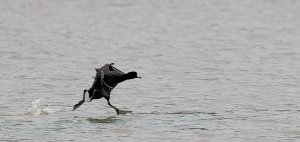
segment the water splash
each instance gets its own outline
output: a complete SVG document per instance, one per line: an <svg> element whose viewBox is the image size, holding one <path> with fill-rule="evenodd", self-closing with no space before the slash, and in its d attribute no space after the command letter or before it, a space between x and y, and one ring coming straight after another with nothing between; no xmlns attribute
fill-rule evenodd
<svg viewBox="0 0 300 142"><path fill-rule="evenodd" d="M33 100L31 104L32 104L27 113L27 114L32 115L45 115L49 114L54 113L60 110L61 109L54 109L44 107L48 105L45 104L48 102L46 99L42 98L38 98L34 100Z"/></svg>

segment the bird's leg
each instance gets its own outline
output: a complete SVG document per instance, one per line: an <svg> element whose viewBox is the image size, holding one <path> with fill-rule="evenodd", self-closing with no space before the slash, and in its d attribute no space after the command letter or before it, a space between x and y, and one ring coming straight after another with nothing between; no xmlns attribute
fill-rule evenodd
<svg viewBox="0 0 300 142"><path fill-rule="evenodd" d="M82 105L85 101L85 95L86 91L87 91L89 90L84 90L83 95L83 99L73 106L73 111Z"/></svg>
<svg viewBox="0 0 300 142"><path fill-rule="evenodd" d="M85 93L89 90L85 89L83 93L83 100L85 100Z"/></svg>
<svg viewBox="0 0 300 142"><path fill-rule="evenodd" d="M108 103L108 105L115 109L118 115L121 114L132 113L132 111L124 111L117 108L110 103L109 99L107 99Z"/></svg>
<svg viewBox="0 0 300 142"><path fill-rule="evenodd" d="M119 116L120 113L120 110L111 104L109 100L106 101L108 101L108 105L116 110L116 112Z"/></svg>

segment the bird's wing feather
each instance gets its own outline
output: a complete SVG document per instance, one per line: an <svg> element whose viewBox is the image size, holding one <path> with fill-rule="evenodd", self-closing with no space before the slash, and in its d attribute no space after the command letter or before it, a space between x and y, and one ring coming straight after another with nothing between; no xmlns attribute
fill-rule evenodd
<svg viewBox="0 0 300 142"><path fill-rule="evenodd" d="M109 88L104 86L105 87L101 87L101 92L104 97L109 99L110 97L111 88L110 90Z"/></svg>
<svg viewBox="0 0 300 142"><path fill-rule="evenodd" d="M126 74L113 66L110 65L111 72L112 71L114 71L120 74Z"/></svg>

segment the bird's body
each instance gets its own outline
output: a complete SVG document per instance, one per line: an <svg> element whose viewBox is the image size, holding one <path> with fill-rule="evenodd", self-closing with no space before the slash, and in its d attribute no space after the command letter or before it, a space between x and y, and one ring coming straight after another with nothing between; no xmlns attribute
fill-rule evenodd
<svg viewBox="0 0 300 142"><path fill-rule="evenodd" d="M87 90L84 90L83 96L83 100L81 100L78 104L74 105L73 110L74 110L84 103L85 101L85 93L88 92L89 94L90 101L92 101L94 99L99 99L103 97L108 101L108 105L112 107L116 110L117 114L121 113L123 111L121 111L112 105L110 103L110 94L113 89L117 86L117 84L129 79L137 78L141 78L139 77L138 77L136 72L130 72L126 74L116 68L112 66L114 64L112 63L110 64L106 64L102 67L100 68L96 68L96 74L94 82L91 88Z"/></svg>

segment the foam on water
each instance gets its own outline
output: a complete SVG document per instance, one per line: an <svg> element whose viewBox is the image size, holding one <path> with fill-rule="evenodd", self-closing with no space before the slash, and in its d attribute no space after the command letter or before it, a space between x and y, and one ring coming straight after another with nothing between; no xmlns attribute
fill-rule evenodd
<svg viewBox="0 0 300 142"><path fill-rule="evenodd" d="M34 100L33 99L31 106L28 111L27 114L32 115L44 115L54 113L60 110L61 109L48 108L44 107L47 106L47 102L50 102L43 98L38 98Z"/></svg>

